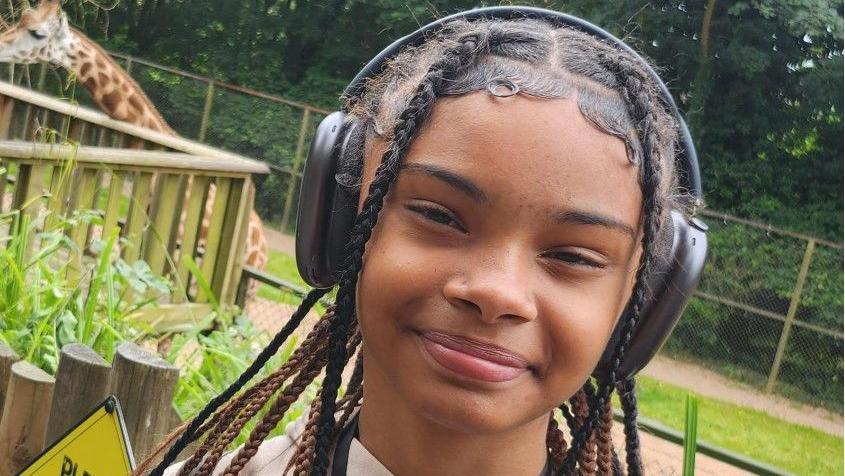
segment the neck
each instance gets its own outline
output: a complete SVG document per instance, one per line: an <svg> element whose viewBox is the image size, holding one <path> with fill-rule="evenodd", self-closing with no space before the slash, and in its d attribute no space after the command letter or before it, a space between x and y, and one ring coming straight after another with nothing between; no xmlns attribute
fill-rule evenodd
<svg viewBox="0 0 845 476"><path fill-rule="evenodd" d="M501 432L480 434L470 434L450 429L427 418L417 409L411 408L406 400L392 390L393 386L373 363L369 363L365 353L365 366L367 373L364 382L364 394L359 417L359 440L365 448L396 476L431 476L447 474L465 475L482 474L489 476L536 476L540 474L547 460L546 436L548 414L524 425Z"/></svg>
<svg viewBox="0 0 845 476"><path fill-rule="evenodd" d="M99 108L112 118L130 123L170 135L176 135L157 111L153 104L134 79L122 68L97 44L78 30L71 28L69 38L65 45L66 51L60 64L75 75L78 81L84 85Z"/></svg>

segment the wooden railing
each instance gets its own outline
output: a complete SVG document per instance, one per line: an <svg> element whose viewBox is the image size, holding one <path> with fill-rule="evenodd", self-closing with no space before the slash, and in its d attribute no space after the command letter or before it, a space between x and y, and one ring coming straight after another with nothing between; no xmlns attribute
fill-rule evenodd
<svg viewBox="0 0 845 476"><path fill-rule="evenodd" d="M45 228L58 216L70 217L77 211L92 210L102 216L102 225L97 227L80 222L69 233L79 250L89 250L95 238L105 236L118 225L131 246L124 246L118 251L128 263L144 258L155 274L170 276L175 284L170 302L179 303L188 298L201 302L209 300L192 282L185 256L193 257L214 294L223 303L233 303L242 271L247 225L253 202L254 190L250 174L268 172L267 167L259 162L226 155L197 156L183 153L62 145L53 145L16 141L0 141L0 165L6 172L0 172L0 213L19 210L34 217L47 210ZM207 210L206 203L209 190L213 185L216 189L213 205ZM201 223L208 219L207 236L200 237ZM70 267L68 273L79 272ZM201 237L205 246L198 246Z"/></svg>

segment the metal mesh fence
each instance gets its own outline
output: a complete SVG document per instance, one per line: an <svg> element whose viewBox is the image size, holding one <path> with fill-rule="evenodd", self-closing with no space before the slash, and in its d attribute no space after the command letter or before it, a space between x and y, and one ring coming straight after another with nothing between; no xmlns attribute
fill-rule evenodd
<svg viewBox="0 0 845 476"><path fill-rule="evenodd" d="M705 214L709 226L710 253L702 281L685 314L662 352L672 357L694 361L740 381L805 402L841 411L843 400L843 246L714 213ZM316 127L327 111L234 85L230 85L133 58L116 55L116 60L132 74L171 126L181 135L270 163L273 174L256 178L257 189L255 207L267 226L289 233L294 227L302 165ZM94 106L83 87L71 86L63 75L45 67L18 67L15 71L15 83ZM279 311L269 304L252 310L255 316ZM272 303L280 296L270 297L266 288L258 296ZM1 77L8 78L8 69L0 69Z"/></svg>

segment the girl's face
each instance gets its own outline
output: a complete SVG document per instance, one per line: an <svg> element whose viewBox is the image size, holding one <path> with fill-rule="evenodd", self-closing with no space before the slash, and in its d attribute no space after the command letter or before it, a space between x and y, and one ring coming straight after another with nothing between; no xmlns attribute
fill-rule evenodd
<svg viewBox="0 0 845 476"><path fill-rule="evenodd" d="M624 141L601 131L581 115L574 98L548 100L519 95L503 98L484 92L438 99L429 122L411 146L398 179L392 187L366 251L358 289L358 316L364 341L367 395L391 396L415 414L457 431L476 434L503 431L537 420L573 395L591 374L632 291L640 254L641 195L636 168L628 161ZM367 149L362 190L366 191L386 145L377 139Z"/></svg>

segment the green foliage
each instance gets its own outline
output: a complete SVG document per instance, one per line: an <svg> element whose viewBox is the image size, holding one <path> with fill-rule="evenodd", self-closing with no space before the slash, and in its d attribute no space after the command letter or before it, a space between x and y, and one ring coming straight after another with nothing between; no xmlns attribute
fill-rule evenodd
<svg viewBox="0 0 845 476"><path fill-rule="evenodd" d="M66 234L77 223L100 223L97 214L81 212L68 219L59 219L54 227L37 233L38 225L43 222L44 216L31 223L28 214L16 211L0 216L0 226L9 225L10 234L0 240L0 329L0 341L11 347L26 360L53 374L57 367L61 347L67 343L78 342L89 346L109 361L118 342L140 338L145 330L131 323L129 315L154 301L158 293L168 293L168 282L153 274L145 262L126 263L112 252L118 240L117 229L111 231L105 241L95 242L91 249L96 255L93 260L86 259ZM68 280L68 270L82 262L81 280ZM130 293L137 298L129 299Z"/></svg>
<svg viewBox="0 0 845 476"><path fill-rule="evenodd" d="M683 476L694 476L695 459L697 448L696 442L697 438L698 406L698 399L691 394L687 394L686 401L686 419L684 427L684 438L683 442L684 452Z"/></svg>

